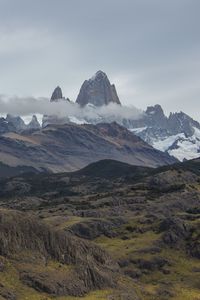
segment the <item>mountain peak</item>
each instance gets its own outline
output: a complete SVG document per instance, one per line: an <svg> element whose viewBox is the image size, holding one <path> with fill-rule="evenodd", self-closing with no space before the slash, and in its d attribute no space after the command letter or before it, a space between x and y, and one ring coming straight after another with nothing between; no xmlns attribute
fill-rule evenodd
<svg viewBox="0 0 200 300"><path fill-rule="evenodd" d="M27 127L26 126L23 120L20 116L15 116L11 114L7 114L6 119L6 120L9 124L13 125L16 130L19 131L23 130Z"/></svg>
<svg viewBox="0 0 200 300"><path fill-rule="evenodd" d="M31 120L29 124L27 126L28 129L40 129L40 123L39 123L36 115L33 115Z"/></svg>
<svg viewBox="0 0 200 300"><path fill-rule="evenodd" d="M153 106L148 106L146 112L146 114L151 115L155 114L157 115L164 116L164 112L161 106L162 105L157 104Z"/></svg>
<svg viewBox="0 0 200 300"><path fill-rule="evenodd" d="M106 72L105 74L104 72L100 70L96 72L90 79L91 80L101 80L105 78L107 78Z"/></svg>
<svg viewBox="0 0 200 300"><path fill-rule="evenodd" d="M61 90L60 86L57 86L54 90L51 97L50 101L53 102L54 101L58 101L59 99L63 99L62 88Z"/></svg>
<svg viewBox="0 0 200 300"><path fill-rule="evenodd" d="M115 86L111 84L107 76L103 71L99 70L97 73L88 80L85 81L82 86L76 101L80 106L84 106L88 104L92 104L95 106L101 106L111 104L109 103L121 104L117 94Z"/></svg>

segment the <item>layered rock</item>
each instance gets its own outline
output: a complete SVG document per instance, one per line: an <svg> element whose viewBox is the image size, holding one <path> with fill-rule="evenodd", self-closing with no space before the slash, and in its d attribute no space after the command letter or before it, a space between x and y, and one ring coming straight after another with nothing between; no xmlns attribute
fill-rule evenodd
<svg viewBox="0 0 200 300"><path fill-rule="evenodd" d="M20 280L21 285L27 286L39 292L48 294L50 296L71 296L80 297L93 290L104 289L109 287L111 288L115 286L116 277L119 271L118 266L104 250L94 244L79 239L66 232L56 230L37 219L29 215L9 210L0 211L0 235L1 239L0 250L1 256L7 259L11 258L20 262L20 268L16 267L17 273L20 272L20 276L15 280ZM54 267L48 268L49 261L54 261ZM26 261L28 261L30 266L32 262L32 268L27 268ZM11 297L3 297L3 299L10 299L14 300L17 298ZM0 295L2 295L2 286L0 283ZM23 252L23 255L19 255Z"/></svg>
<svg viewBox="0 0 200 300"><path fill-rule="evenodd" d="M121 104L118 96L116 90L115 85L110 83L110 82L107 76L104 72L100 71L98 71L93 77L83 83L76 101L82 107L88 104L91 104L95 106L101 106L111 104L109 103Z"/></svg>
<svg viewBox="0 0 200 300"><path fill-rule="evenodd" d="M138 137L134 135L125 128L115 123L105 124L91 125L87 124L83 125L68 124L62 125L48 125L44 128L36 132L21 133L16 136L12 134L0 138L0 160L9 165L10 161L14 161L16 165L31 166L39 170L44 169L49 170L54 172L71 171L79 169L95 161L105 159L113 159L135 165L155 167L176 162L173 158L166 154L154 149L143 141ZM9 156L5 155L9 153Z"/></svg>

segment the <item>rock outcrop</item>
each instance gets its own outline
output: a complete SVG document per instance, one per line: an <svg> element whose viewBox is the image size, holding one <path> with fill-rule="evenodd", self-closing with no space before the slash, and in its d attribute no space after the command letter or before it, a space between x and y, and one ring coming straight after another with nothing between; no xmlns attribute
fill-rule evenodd
<svg viewBox="0 0 200 300"><path fill-rule="evenodd" d="M118 267L108 254L98 246L74 237L70 234L62 231L55 230L41 222L37 218L21 213L13 211L0 210L0 255L6 258L18 258L22 263L17 270L19 273L19 278L22 283L40 292L44 292L54 296L82 296L88 292L95 289L100 289L115 286L115 273L117 276ZM47 266L52 259L54 262L54 268ZM4 295L9 291L1 290L0 284L0 295ZM61 267L55 268L56 264ZM16 299L14 297L5 299ZM24 254L20 256L22 250ZM32 268L29 267L32 262ZM29 263L27 266L27 260Z"/></svg>
<svg viewBox="0 0 200 300"><path fill-rule="evenodd" d="M110 82L107 76L104 72L100 71L99 71L90 79L85 81L82 86L76 101L82 107L88 104L91 104L95 106L101 106L111 104L109 103L121 104L116 91L115 85L110 83Z"/></svg>

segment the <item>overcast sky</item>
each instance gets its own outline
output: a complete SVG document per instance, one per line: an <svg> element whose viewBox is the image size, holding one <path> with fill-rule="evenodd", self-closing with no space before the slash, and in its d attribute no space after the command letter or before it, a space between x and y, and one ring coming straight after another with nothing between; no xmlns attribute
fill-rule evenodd
<svg viewBox="0 0 200 300"><path fill-rule="evenodd" d="M0 94L23 96L50 96L54 88L59 84L62 88L65 96L74 101L84 80L90 78L98 69L106 72L111 82L115 83L120 99L123 104L135 106L144 109L149 105L160 103L166 112L182 110L200 120L200 0L71 0L0 0Z"/></svg>

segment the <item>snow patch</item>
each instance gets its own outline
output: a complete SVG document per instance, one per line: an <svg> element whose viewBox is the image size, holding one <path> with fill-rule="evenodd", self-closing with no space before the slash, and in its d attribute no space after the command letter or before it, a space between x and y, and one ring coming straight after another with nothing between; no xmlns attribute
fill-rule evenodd
<svg viewBox="0 0 200 300"><path fill-rule="evenodd" d="M135 128L129 129L129 131L134 132L136 134L140 133L147 129L147 127L141 127L139 128Z"/></svg>
<svg viewBox="0 0 200 300"><path fill-rule="evenodd" d="M184 133L179 134L170 136L165 139L161 140L154 140L152 144L153 147L159 150L164 152L168 150L177 140L186 138Z"/></svg>
<svg viewBox="0 0 200 300"><path fill-rule="evenodd" d="M154 140L152 144L154 148L164 152L166 151L167 152L181 161L185 160L194 159L200 157L200 130L197 128L193 127L194 131L194 134L190 137L185 137L187 136L183 133L167 137L166 139L160 140ZM172 147L175 142L177 142L175 148L173 149L169 149Z"/></svg>
<svg viewBox="0 0 200 300"><path fill-rule="evenodd" d="M74 116L70 116L68 117L70 121L70 122L80 125L84 124L88 124L88 122L87 122L83 119L79 119Z"/></svg>

